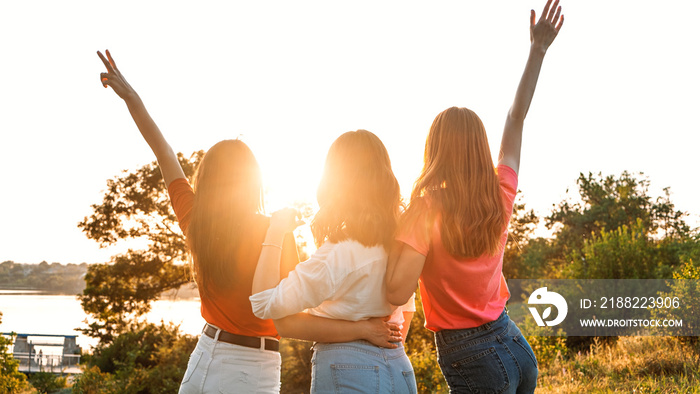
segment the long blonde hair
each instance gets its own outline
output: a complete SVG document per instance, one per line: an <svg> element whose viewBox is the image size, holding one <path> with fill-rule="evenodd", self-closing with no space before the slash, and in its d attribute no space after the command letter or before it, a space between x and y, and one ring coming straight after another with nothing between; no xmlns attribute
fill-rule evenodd
<svg viewBox="0 0 700 394"><path fill-rule="evenodd" d="M466 108L452 107L438 114L431 127L426 141L423 170L414 185L409 206L402 220L402 225L415 225L419 216L427 218L422 228L427 232L431 228L430 224L439 213L440 219L441 239L444 247L451 255L462 258L475 258L484 254L493 255L499 253L500 239L507 225L507 213L502 201L497 173L494 167L485 129L479 117L472 111ZM420 215L429 212L427 216Z"/></svg>
<svg viewBox="0 0 700 394"><path fill-rule="evenodd" d="M311 227L317 247L326 241L338 242L348 239L353 239L366 246L382 245L388 250L392 242L397 225L401 202L399 186L392 170L390 161L386 148L377 136L366 130L359 130L344 133L334 141L328 152L322 178L317 191L317 198L320 208L312 222Z"/></svg>
<svg viewBox="0 0 700 394"><path fill-rule="evenodd" d="M193 257L193 270L200 289L207 293L211 291L211 287L222 289L233 287L236 280L236 260L238 249L248 247L240 242L242 236L249 228L254 216L262 211L262 184L260 168L252 152L245 143L239 140L224 140L214 145L206 154L199 164L194 181L194 190L195 194L190 223L187 232L187 241Z"/></svg>

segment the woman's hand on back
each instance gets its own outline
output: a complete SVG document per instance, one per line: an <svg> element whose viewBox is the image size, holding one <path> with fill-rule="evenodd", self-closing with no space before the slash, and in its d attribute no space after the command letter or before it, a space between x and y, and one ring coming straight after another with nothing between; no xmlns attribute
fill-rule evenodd
<svg viewBox="0 0 700 394"><path fill-rule="evenodd" d="M393 349L399 347L396 343L402 341L401 329L402 327L397 324L388 322L390 316L378 317L371 318L365 321L364 335L364 339L376 346L386 348Z"/></svg>
<svg viewBox="0 0 700 394"><path fill-rule="evenodd" d="M539 19L535 24L536 15L534 10L531 10L530 23L530 36L532 45L541 47L545 52L556 37L562 26L564 21L564 17L561 13L561 6L559 6L559 0L555 0L552 6L552 0L548 0Z"/></svg>
<svg viewBox="0 0 700 394"><path fill-rule="evenodd" d="M111 86L114 91L118 96L126 101L127 100L136 96L135 90L131 87L117 67L115 62L111 56L109 50L106 50L107 59L100 51L96 52L106 67L107 71L100 74L100 80L104 87Z"/></svg>

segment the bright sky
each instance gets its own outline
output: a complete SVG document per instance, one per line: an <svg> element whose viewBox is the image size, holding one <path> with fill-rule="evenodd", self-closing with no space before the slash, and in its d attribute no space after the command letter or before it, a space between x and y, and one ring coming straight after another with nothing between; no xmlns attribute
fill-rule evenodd
<svg viewBox="0 0 700 394"><path fill-rule="evenodd" d="M75 226L101 198L107 179L154 160L120 99L98 81L104 67L94 52L109 48L125 77L138 92L173 148L184 153L207 148L219 140L240 136L252 148L262 166L270 197L269 210L295 200L312 200L328 146L342 132L363 128L375 132L386 144L405 196L421 168L423 144L433 117L452 105L473 108L485 123L495 156L504 120L523 69L529 46L529 9L540 12L545 1L523 0L478 1L319 1L196 1L140 1L100 2L87 1L18 1L2 3L0 14L0 166L6 172L0 197L0 261L81 263L106 262L113 251L101 250ZM700 211L700 186L692 174L697 161L699 92L700 1L562 1L566 24L548 52L525 127L520 182L526 204L544 217L561 200L580 172L643 172L650 177L652 196L660 195L662 187L671 186L673 201L696 222Z"/></svg>

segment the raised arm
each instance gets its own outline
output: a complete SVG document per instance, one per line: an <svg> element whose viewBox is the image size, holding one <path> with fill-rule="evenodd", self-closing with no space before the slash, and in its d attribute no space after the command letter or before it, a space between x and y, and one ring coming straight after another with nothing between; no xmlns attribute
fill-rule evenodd
<svg viewBox="0 0 700 394"><path fill-rule="evenodd" d="M141 99L136 92L128 83L117 67L109 51L106 51L107 59L100 51L96 52L106 67L107 71L100 74L101 81L104 87L111 86L115 93L124 100L137 127L157 158L166 186L170 185L173 180L186 177L174 152L163 136L161 132L147 111Z"/></svg>
<svg viewBox="0 0 700 394"><path fill-rule="evenodd" d="M511 167L517 174L519 170L523 125L532 100L545 53L556 37L563 24L564 17L561 13L561 7L558 6L559 0L554 1L552 6L552 0L548 0L538 21L535 24L535 11L531 10L530 23L530 31L531 45L528 59L516 93L514 101L507 117L502 138L498 163Z"/></svg>

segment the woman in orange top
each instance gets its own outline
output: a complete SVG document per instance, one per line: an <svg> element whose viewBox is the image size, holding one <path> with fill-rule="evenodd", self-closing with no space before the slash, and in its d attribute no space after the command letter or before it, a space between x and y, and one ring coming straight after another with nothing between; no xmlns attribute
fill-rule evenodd
<svg viewBox="0 0 700 394"><path fill-rule="evenodd" d="M516 192L524 120L532 99L544 56L562 26L563 17L557 0L551 8L548 0L539 21L535 24L535 11L531 12L531 45L529 57L503 132L498 167L494 169L486 134L482 122L475 113L466 108L448 108L435 118L426 141L423 171L414 186L409 207L403 217L398 237L398 252L390 260L386 274L388 300L395 305L403 304L414 291L419 280L427 328L435 332L439 365L452 392L479 392L524 393L533 392L536 386L537 364L535 356L527 342L505 311L505 305L510 295L502 273L502 265L508 225Z"/></svg>
<svg viewBox="0 0 700 394"><path fill-rule="evenodd" d="M110 86L125 102L142 135L156 156L182 231L186 234L188 246L192 254L193 270L201 298L201 313L207 323L196 347L191 356L180 389L180 393L236 392L274 393L280 390L280 363L278 333L272 320L255 318L248 298L251 294L253 276L269 223L269 218L261 214L262 200L262 187L260 169L251 150L240 140L227 140L217 143L206 153L197 170L193 189L187 180L175 154L148 113L141 99L121 74L108 50L106 58L98 52L108 72L100 74L103 87ZM399 335L397 326L390 326L379 319L355 322L327 319L298 313L278 323L283 336L326 342L345 342L364 338L379 346L396 347L389 341L395 341ZM298 259L294 237L289 232L282 243L282 278L296 266Z"/></svg>

